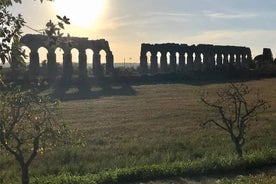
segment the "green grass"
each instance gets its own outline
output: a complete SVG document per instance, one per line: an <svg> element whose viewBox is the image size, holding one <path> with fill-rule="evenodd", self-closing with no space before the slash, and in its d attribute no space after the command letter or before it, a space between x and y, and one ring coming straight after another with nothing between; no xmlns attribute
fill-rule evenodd
<svg viewBox="0 0 276 184"><path fill-rule="evenodd" d="M195 177L199 177L202 175L210 174L217 175L221 174L243 172L249 169L255 169L264 166L268 164L275 164L276 162L275 155L276 157L276 150L268 152L260 152L257 154L250 154L242 160L238 160L237 158L213 158L203 159L191 161L172 163L157 165L144 166L138 167L121 169L117 169L113 171L101 172L97 174L91 175L79 176L67 174L63 174L58 176L51 176L40 178L38 178L32 182L41 184L48 183L64 183L62 184L77 183L87 184L94 183L100 184L109 183L122 183L140 181L144 181L157 179L164 178L170 178L178 176ZM224 179L221 181L230 182L231 180ZM270 160L270 162L266 161Z"/></svg>
<svg viewBox="0 0 276 184"><path fill-rule="evenodd" d="M199 101L200 93L205 90L215 91L225 84L209 84L199 83L197 84L165 84L132 86L133 95L127 95L123 90L121 95L115 91L119 88L114 86L115 95L106 92L101 95L98 87L94 88L100 95L89 99L67 101L61 102L62 116L60 120L72 128L80 131L84 137L86 147L61 147L38 157L31 167L31 177L35 177L63 175L76 175L81 176L107 172L112 172L123 169L138 168L155 165L172 165L176 163L184 163L218 158L235 158L234 148L227 134L213 127L202 128L198 125L211 113ZM246 82L251 87L262 90L262 96L271 103L271 109L258 117L258 121L251 126L246 136L247 140L244 149L246 155L259 154L264 151L276 150L276 92L275 79L268 79ZM0 177L5 182L11 182L18 178L18 167L11 157L0 154ZM68 93L74 93L76 89L70 89Z"/></svg>

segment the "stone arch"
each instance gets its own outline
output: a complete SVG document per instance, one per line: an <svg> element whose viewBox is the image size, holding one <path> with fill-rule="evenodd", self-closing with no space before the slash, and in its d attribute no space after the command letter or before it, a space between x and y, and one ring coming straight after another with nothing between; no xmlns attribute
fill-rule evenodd
<svg viewBox="0 0 276 184"><path fill-rule="evenodd" d="M48 73L48 62L49 64L48 56L47 58L49 52L48 51L45 47L41 47L38 49L39 59L39 74L42 76L46 77Z"/></svg>
<svg viewBox="0 0 276 184"><path fill-rule="evenodd" d="M79 50L76 48L72 48L70 51L70 52L72 56L72 61L74 65L78 65L79 61Z"/></svg>
<svg viewBox="0 0 276 184"><path fill-rule="evenodd" d="M161 60L162 54L159 50L157 53L157 62L158 70L160 70L161 64Z"/></svg>
<svg viewBox="0 0 276 184"><path fill-rule="evenodd" d="M56 62L61 65L62 65L63 61L63 57L64 51L62 48L58 47L57 47L54 52L55 52L56 56Z"/></svg>
<svg viewBox="0 0 276 184"><path fill-rule="evenodd" d="M146 52L147 63L151 63L152 61L151 62L152 53L149 51Z"/></svg>
<svg viewBox="0 0 276 184"><path fill-rule="evenodd" d="M184 54L184 64L187 65L188 63L188 53L186 51Z"/></svg>
<svg viewBox="0 0 276 184"><path fill-rule="evenodd" d="M200 53L200 61L203 65L204 61L205 58L204 57L204 54L202 53Z"/></svg>
<svg viewBox="0 0 276 184"><path fill-rule="evenodd" d="M88 72L88 76L91 76L92 75L93 63L94 53L93 49L88 48L85 50L86 56L86 64L87 64L86 68Z"/></svg>
<svg viewBox="0 0 276 184"><path fill-rule="evenodd" d="M223 54L221 54L221 60L223 62L221 62L223 66L225 63L225 55Z"/></svg>
<svg viewBox="0 0 276 184"><path fill-rule="evenodd" d="M30 57L31 49L27 46L22 46L22 49L25 53L26 58L24 58L24 60L27 64L28 66L30 62Z"/></svg>
<svg viewBox="0 0 276 184"><path fill-rule="evenodd" d="M79 57L80 57L80 53L78 49L76 48L71 48L70 52L72 60L73 71L72 75L81 75L82 72L80 68L81 65L80 62L82 62ZM79 70L76 69L78 69L79 67Z"/></svg>
<svg viewBox="0 0 276 184"><path fill-rule="evenodd" d="M100 61L101 69L104 75L105 73L106 75L107 67L107 60L106 55L107 57L107 52L106 51L102 49L102 51L101 49L99 53L100 55Z"/></svg>
<svg viewBox="0 0 276 184"><path fill-rule="evenodd" d="M181 56L179 52L176 52L175 54L176 60L176 64L179 68L180 63L179 65L180 61L179 63L180 59L180 55Z"/></svg>
<svg viewBox="0 0 276 184"><path fill-rule="evenodd" d="M54 52L56 56L56 63L57 73L62 73L63 71L63 64L64 60L63 55L64 55L64 51L61 47L57 47Z"/></svg>
<svg viewBox="0 0 276 184"><path fill-rule="evenodd" d="M43 47L39 47L41 48L38 48L37 53L38 51L39 59L39 66L41 67L43 63L43 62L47 62L45 63L46 65L48 61L47 60L47 56L48 52L47 48Z"/></svg>
<svg viewBox="0 0 276 184"><path fill-rule="evenodd" d="M214 62L216 67L218 64L218 60L217 62L218 54L216 52L214 56Z"/></svg>
<svg viewBox="0 0 276 184"><path fill-rule="evenodd" d="M106 58L107 54L106 50L103 49L99 52L100 56L100 61L101 65L105 64L106 66L107 60Z"/></svg>
<svg viewBox="0 0 276 184"><path fill-rule="evenodd" d="M171 62L171 54L168 50L166 53L166 62L169 63Z"/></svg>
<svg viewBox="0 0 276 184"><path fill-rule="evenodd" d="M192 63L195 63L196 57L196 53L194 51L192 54Z"/></svg>

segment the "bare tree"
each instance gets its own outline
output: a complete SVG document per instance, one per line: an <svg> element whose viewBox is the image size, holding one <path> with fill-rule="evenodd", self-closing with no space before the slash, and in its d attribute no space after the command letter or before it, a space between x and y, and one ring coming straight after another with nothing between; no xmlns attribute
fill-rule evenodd
<svg viewBox="0 0 276 184"><path fill-rule="evenodd" d="M239 158L243 158L243 152L242 147L245 143L245 134L247 130L249 123L256 119L257 115L262 112L266 111L270 107L268 103L260 97L258 92L252 93L252 91L247 85L243 84L231 84L220 90L216 93L216 100L210 100L210 96L206 96L201 97L201 101L206 105L213 110L215 114L214 117L208 118L206 122L203 123L203 125L212 124L218 127L222 130L227 132L230 136L233 143L234 143L236 152Z"/></svg>
<svg viewBox="0 0 276 184"><path fill-rule="evenodd" d="M15 159L19 164L21 168L21 180L22 184L29 184L29 167L36 156L44 151L57 145L58 141L61 140L67 141L67 136L69 139L70 131L64 125L60 125L56 120L57 105L56 101L52 102L48 97L38 95L37 93L31 90L27 91L21 91L20 88L16 88L12 87L12 88L0 93L0 145L9 153L15 157Z"/></svg>

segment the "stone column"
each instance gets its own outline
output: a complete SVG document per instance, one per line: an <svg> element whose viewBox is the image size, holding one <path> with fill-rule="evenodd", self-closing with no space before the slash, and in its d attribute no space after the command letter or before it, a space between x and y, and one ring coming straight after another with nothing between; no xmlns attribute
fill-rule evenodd
<svg viewBox="0 0 276 184"><path fill-rule="evenodd" d="M223 64L224 66L228 65L229 61L228 58L229 54L225 53L224 52L224 57Z"/></svg>
<svg viewBox="0 0 276 184"><path fill-rule="evenodd" d="M219 53L217 55L217 67L221 67L222 65L222 55L223 54Z"/></svg>
<svg viewBox="0 0 276 184"><path fill-rule="evenodd" d="M72 55L71 54L70 49L66 49L65 51L64 49L63 60L63 79L67 82L69 82L71 80L73 73Z"/></svg>
<svg viewBox="0 0 276 184"><path fill-rule="evenodd" d="M185 66L185 53L179 53L179 70L182 71L184 70Z"/></svg>
<svg viewBox="0 0 276 184"><path fill-rule="evenodd" d="M112 53L113 52L108 52L106 56L106 74L110 75L111 74L114 72L114 57Z"/></svg>
<svg viewBox="0 0 276 184"><path fill-rule="evenodd" d="M93 75L96 76L103 75L103 70L101 64L100 57L101 59L99 52L100 51L94 51L93 60Z"/></svg>
<svg viewBox="0 0 276 184"><path fill-rule="evenodd" d="M170 58L170 69L172 72L176 72L177 67L176 60L176 53L172 52L174 53L171 53Z"/></svg>
<svg viewBox="0 0 276 184"><path fill-rule="evenodd" d="M215 53L212 53L211 56L211 64L214 71L216 67L216 62Z"/></svg>
<svg viewBox="0 0 276 184"><path fill-rule="evenodd" d="M241 61L242 65L247 67L248 65L246 58L246 54L243 53L242 56Z"/></svg>
<svg viewBox="0 0 276 184"><path fill-rule="evenodd" d="M242 55L238 54L236 56L236 64L239 65L241 64L241 57L240 56Z"/></svg>
<svg viewBox="0 0 276 184"><path fill-rule="evenodd" d="M211 71L212 69L212 62L210 52L209 54L208 50L206 50L203 55L204 55L203 62L203 67L202 65L203 71Z"/></svg>
<svg viewBox="0 0 276 184"><path fill-rule="evenodd" d="M234 65L235 60L234 55L235 54L230 54L230 65Z"/></svg>
<svg viewBox="0 0 276 184"><path fill-rule="evenodd" d="M158 69L157 56L157 52L152 52L151 55L151 64L150 68L151 74L155 74L158 73Z"/></svg>
<svg viewBox="0 0 276 184"><path fill-rule="evenodd" d="M35 76L39 75L39 55L37 51L31 50L30 57L30 63L29 67L31 78ZM16 62L12 62L15 63L11 66L13 67L17 67L16 60Z"/></svg>
<svg viewBox="0 0 276 184"><path fill-rule="evenodd" d="M141 71L140 71L142 75L144 75L148 74L148 68L147 57L145 53L142 53L140 56L140 65Z"/></svg>
<svg viewBox="0 0 276 184"><path fill-rule="evenodd" d="M47 76L49 80L54 80L56 78L57 74L57 70L56 57L55 50L50 48L49 50L48 48L47 61L48 59L47 66Z"/></svg>
<svg viewBox="0 0 276 184"><path fill-rule="evenodd" d="M193 52L188 52L187 61L187 65L188 69L192 70L194 65L193 60Z"/></svg>
<svg viewBox="0 0 276 184"><path fill-rule="evenodd" d="M86 53L84 49L80 49L79 52L79 77L81 80L85 80L87 77L87 58Z"/></svg>
<svg viewBox="0 0 276 184"><path fill-rule="evenodd" d="M201 64L202 66L201 59L201 53L200 52L196 52L196 54L194 64L194 68L196 71L200 71L201 69Z"/></svg>
<svg viewBox="0 0 276 184"><path fill-rule="evenodd" d="M166 52L162 52L161 59L161 72L165 72L166 73L168 69L167 58Z"/></svg>

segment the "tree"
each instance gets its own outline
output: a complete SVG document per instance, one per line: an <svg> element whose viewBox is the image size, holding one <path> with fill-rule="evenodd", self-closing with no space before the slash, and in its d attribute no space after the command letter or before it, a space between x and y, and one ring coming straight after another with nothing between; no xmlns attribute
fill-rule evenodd
<svg viewBox="0 0 276 184"><path fill-rule="evenodd" d="M14 15L7 10L7 8L15 3L22 3L22 0L0 0L0 59L3 64L9 62L11 66L15 68L19 65L19 66L23 63L26 56L25 52L22 48L22 43L21 45L20 40L22 33L22 27L26 26L22 14ZM49 46L58 44L62 38L64 34L60 31L64 28L64 24L70 24L69 18L65 16L57 16L58 21L59 22L55 23L50 20L46 23L45 28L40 31L35 29L29 28L41 34L47 35L48 39ZM41 4L44 0L40 0ZM53 1L49 0L47 1Z"/></svg>
<svg viewBox="0 0 276 184"><path fill-rule="evenodd" d="M243 158L243 152L242 147L245 143L245 134L247 130L249 123L256 119L257 115L262 112L263 112L269 108L269 104L264 100L260 97L258 92L252 94L252 90L248 86L244 84L233 84L233 83L220 90L216 93L216 100L210 101L206 95L202 96L200 100L212 110L215 112L215 116L207 119L207 121L203 123L204 126L210 123L218 127L222 130L227 132L230 136L233 143L234 143L236 152L239 158Z"/></svg>
<svg viewBox="0 0 276 184"><path fill-rule="evenodd" d="M70 140L72 132L63 125L58 124L56 120L57 105L58 105L57 101L51 101L49 97L45 96L41 96L33 90L23 91L18 87L8 86L2 81L0 76L0 81L4 87L0 93L0 146L4 148L7 152L13 155L21 168L21 178L22 184L29 184L29 167L37 155L39 153L56 146L59 141L71 142ZM11 66L16 68L22 64L24 65L25 53L20 42L20 38L22 34L22 27L26 26L22 15L14 15L7 10L7 8L15 3L22 3L22 0L0 0L0 61L4 64L8 61ZM46 23L46 28L41 31L37 31L38 33L47 35L49 46L54 45L59 43L63 36L62 29L64 29L64 24L70 24L69 19L65 16L57 16L58 22L54 24L51 20ZM41 4L44 0L40 0Z"/></svg>
<svg viewBox="0 0 276 184"><path fill-rule="evenodd" d="M19 164L21 168L21 178L22 184L29 184L29 167L36 156L55 146L56 146L59 141L70 141L70 131L65 126L60 124L56 121L57 115L57 109L58 101L51 101L49 97L45 96L41 96L33 90L23 91L18 87L11 87L10 89L0 93L0 145L9 153L15 157L15 159Z"/></svg>

